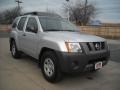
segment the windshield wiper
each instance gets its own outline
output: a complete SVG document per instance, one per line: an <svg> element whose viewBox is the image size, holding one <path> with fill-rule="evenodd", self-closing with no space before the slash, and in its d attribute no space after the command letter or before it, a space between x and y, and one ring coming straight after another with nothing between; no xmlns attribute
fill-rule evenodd
<svg viewBox="0 0 120 90"><path fill-rule="evenodd" d="M43 31L62 31L64 30L52 29L48 29L46 30Z"/></svg>
<svg viewBox="0 0 120 90"><path fill-rule="evenodd" d="M79 32L76 30L62 30L64 31L75 32Z"/></svg>
<svg viewBox="0 0 120 90"><path fill-rule="evenodd" d="M64 31L75 32L79 32L76 30L64 30L52 29L48 29L43 31Z"/></svg>

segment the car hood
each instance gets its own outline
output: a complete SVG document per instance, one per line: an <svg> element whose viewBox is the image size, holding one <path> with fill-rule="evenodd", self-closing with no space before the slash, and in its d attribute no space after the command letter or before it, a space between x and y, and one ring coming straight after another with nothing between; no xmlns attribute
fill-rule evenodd
<svg viewBox="0 0 120 90"><path fill-rule="evenodd" d="M56 40L62 40L72 42L92 42L105 41L105 39L94 35L91 35L79 32L75 32L65 31L55 31L57 32L53 31L48 31L50 32L46 32L48 37L50 36L51 37L56 38Z"/></svg>

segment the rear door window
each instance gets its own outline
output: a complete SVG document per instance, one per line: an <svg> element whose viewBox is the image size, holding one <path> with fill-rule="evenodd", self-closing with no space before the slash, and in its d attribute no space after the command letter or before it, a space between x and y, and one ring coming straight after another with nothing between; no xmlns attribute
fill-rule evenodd
<svg viewBox="0 0 120 90"><path fill-rule="evenodd" d="M17 28L19 29L17 30L23 31L24 25L27 17L22 17L19 22Z"/></svg>

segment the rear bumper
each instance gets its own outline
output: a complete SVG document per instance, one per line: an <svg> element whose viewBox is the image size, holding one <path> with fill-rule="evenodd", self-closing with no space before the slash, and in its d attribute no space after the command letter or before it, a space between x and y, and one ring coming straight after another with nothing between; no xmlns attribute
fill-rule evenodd
<svg viewBox="0 0 120 90"><path fill-rule="evenodd" d="M102 61L103 62L103 66L106 65L110 56L110 51L103 51L92 53L87 54L83 53L85 54L76 53L72 53L62 52L56 51L56 54L59 60L59 64L62 72L73 73L77 72L81 72L87 69L94 69L94 64L99 61ZM93 66L90 66L91 65ZM88 67L89 66L91 67Z"/></svg>

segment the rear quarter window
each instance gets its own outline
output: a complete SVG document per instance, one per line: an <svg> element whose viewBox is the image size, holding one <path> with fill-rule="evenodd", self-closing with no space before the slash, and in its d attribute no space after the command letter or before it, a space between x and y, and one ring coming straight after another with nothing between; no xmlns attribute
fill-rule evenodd
<svg viewBox="0 0 120 90"><path fill-rule="evenodd" d="M20 19L18 18L17 18L13 21L12 26L12 28L16 28L18 20Z"/></svg>

